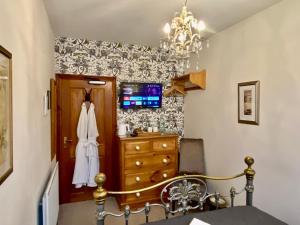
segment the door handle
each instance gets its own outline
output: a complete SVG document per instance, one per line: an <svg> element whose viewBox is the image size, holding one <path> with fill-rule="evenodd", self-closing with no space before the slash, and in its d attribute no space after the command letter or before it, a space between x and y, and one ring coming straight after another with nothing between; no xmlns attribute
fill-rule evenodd
<svg viewBox="0 0 300 225"><path fill-rule="evenodd" d="M66 145L68 143L70 143L74 141L72 139L68 139L68 137L64 137L64 145Z"/></svg>

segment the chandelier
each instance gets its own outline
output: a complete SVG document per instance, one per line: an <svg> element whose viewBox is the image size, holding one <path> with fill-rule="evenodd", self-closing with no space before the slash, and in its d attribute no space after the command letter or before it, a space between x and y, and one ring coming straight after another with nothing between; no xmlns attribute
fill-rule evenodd
<svg viewBox="0 0 300 225"><path fill-rule="evenodd" d="M202 38L200 33L206 29L206 25L203 21L199 21L194 17L192 13L187 10L187 0L186 0L184 5L180 13L176 12L175 16L172 20L171 24L166 23L163 29L163 31L167 34L167 38L162 39L160 44L162 49L169 52L171 57L175 58L184 64L184 63L189 64L188 60L192 52L198 54L202 50L204 38ZM207 40L207 46L209 44Z"/></svg>

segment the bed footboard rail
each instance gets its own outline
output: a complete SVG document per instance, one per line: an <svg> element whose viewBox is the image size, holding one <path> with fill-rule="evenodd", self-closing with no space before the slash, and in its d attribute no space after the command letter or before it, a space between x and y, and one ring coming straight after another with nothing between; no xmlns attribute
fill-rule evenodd
<svg viewBox="0 0 300 225"><path fill-rule="evenodd" d="M151 186L136 190L126 191L107 191L104 187L106 177L104 173L99 173L95 178L98 188L94 191L93 196L97 206L97 225L104 225L105 217L109 216L118 217L124 217L125 221L125 225L128 225L129 215L134 214L145 213L145 222L148 223L149 214L151 210L151 207L160 207L164 209L166 218L167 220L170 214L174 214L179 212L184 214L193 209L203 209L203 204L209 197L214 197L217 209L219 206L220 193L217 192L213 193L208 193L206 183L202 180L231 180L245 176L246 178L246 184L242 191L246 191L246 206L252 206L253 202L253 197L254 187L253 183L255 172L252 167L254 159L248 155L244 160L248 167L241 173L234 176L226 177L216 177L201 175L188 175L178 176L164 181ZM112 195L114 196L119 195L136 194L157 188L163 186L160 197L162 202L160 203L151 204L147 202L143 208L135 211L131 211L130 207L126 206L123 213L117 214L105 211L105 202L108 195ZM230 190L231 208L234 206L234 200L236 195L242 192L236 192L234 186ZM177 208L171 207L174 202L176 202ZM166 197L166 193L169 195ZM196 200L197 204L194 204Z"/></svg>

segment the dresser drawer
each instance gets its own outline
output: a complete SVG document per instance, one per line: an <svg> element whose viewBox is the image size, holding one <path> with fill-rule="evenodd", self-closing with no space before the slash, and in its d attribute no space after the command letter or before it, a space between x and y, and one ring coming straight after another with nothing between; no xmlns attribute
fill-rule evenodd
<svg viewBox="0 0 300 225"><path fill-rule="evenodd" d="M134 190L150 186L168 179L173 177L176 175L176 171L173 169L167 169L165 170L161 170L153 171L152 174L144 174L149 177L144 177L144 184L139 184L134 187L134 184L125 189L128 190ZM126 196L127 201L136 201L151 198L158 198L160 197L160 193L163 187L164 186L162 186L151 190L140 193L134 194L130 194ZM133 180L137 177L132 177ZM148 179L149 183L146 182Z"/></svg>
<svg viewBox="0 0 300 225"><path fill-rule="evenodd" d="M176 176L176 170L173 168L166 168L164 169L154 170L149 173L149 172L142 173L128 174L125 177L124 184L125 182L125 190L134 190L146 187L148 187L155 184L156 183L173 177Z"/></svg>
<svg viewBox="0 0 300 225"><path fill-rule="evenodd" d="M160 198L160 196L161 188L158 188L151 190L140 193L132 194L127 195L125 199L126 199L126 202L133 202L140 201L138 202L144 201L145 203L150 199L156 199Z"/></svg>
<svg viewBox="0 0 300 225"><path fill-rule="evenodd" d="M125 146L125 154L135 154L149 152L151 149L151 142L149 141L136 141L132 142L128 142L124 144Z"/></svg>
<svg viewBox="0 0 300 225"><path fill-rule="evenodd" d="M164 181L165 180L169 179L175 176L176 176L176 170L174 168L170 168L168 169L164 169L158 170L154 172L153 173L150 178L150 181L152 184Z"/></svg>
<svg viewBox="0 0 300 225"><path fill-rule="evenodd" d="M125 186L125 190L133 190L138 189L151 185L151 181L150 179L153 173L145 173L147 172L143 173L129 174L125 176L125 182L124 180Z"/></svg>
<svg viewBox="0 0 300 225"><path fill-rule="evenodd" d="M125 165L125 170L130 170L137 171L134 173L139 173L141 170L148 169L148 170L159 169L168 167L173 166L171 167L177 168L176 161L176 154L157 154L149 153L151 154L146 154L139 156L140 155L135 155L127 156L124 161Z"/></svg>
<svg viewBox="0 0 300 225"><path fill-rule="evenodd" d="M125 170L135 170L137 174L142 169L150 168L153 167L153 154L144 154L142 155L130 155L126 157L125 158L124 160Z"/></svg>
<svg viewBox="0 0 300 225"><path fill-rule="evenodd" d="M165 139L161 139L153 141L153 150L158 151L173 151L178 150L174 148L176 148L176 139L172 138L163 138Z"/></svg>

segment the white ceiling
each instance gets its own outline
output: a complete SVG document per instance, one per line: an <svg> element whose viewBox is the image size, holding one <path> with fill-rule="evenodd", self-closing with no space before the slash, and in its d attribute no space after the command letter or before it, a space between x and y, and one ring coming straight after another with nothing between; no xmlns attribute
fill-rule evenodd
<svg viewBox="0 0 300 225"><path fill-rule="evenodd" d="M184 0L45 0L46 6L55 35L60 36L80 38L85 38L93 40L101 40L155 46L159 46L159 39L164 36L162 29L165 23L170 21L173 17L175 12L181 10ZM211 32L218 32L270 6L282 0L188 0L188 10L192 12L195 17L205 21Z"/></svg>

